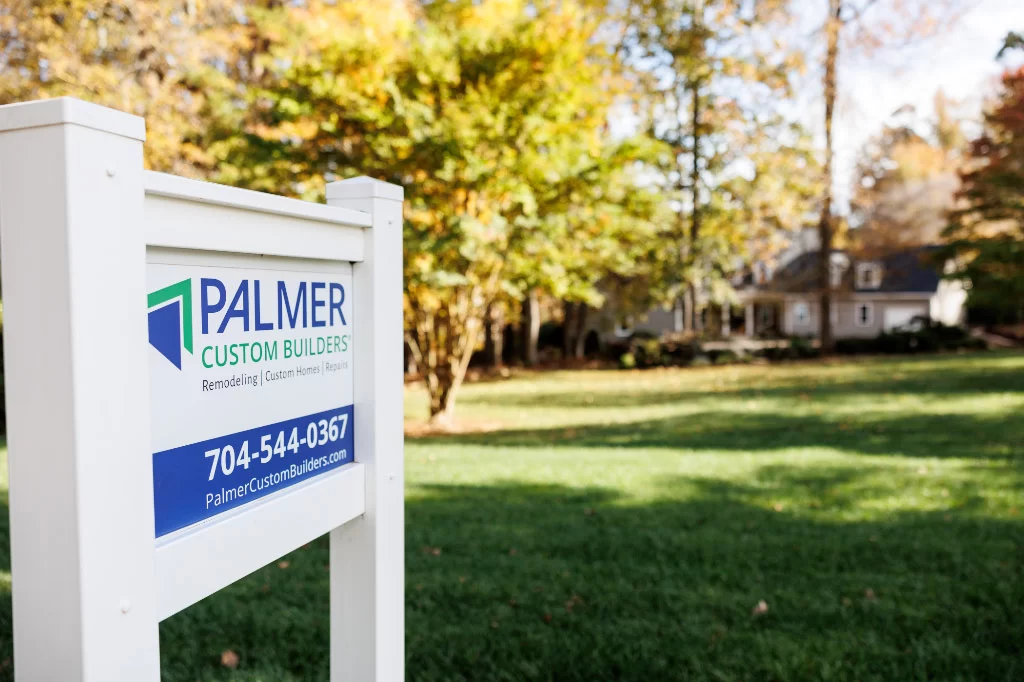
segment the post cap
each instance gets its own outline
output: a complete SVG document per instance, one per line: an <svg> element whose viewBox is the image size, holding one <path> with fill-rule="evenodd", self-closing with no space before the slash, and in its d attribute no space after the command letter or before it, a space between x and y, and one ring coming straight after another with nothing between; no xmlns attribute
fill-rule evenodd
<svg viewBox="0 0 1024 682"><path fill-rule="evenodd" d="M0 133L39 127L66 124L73 124L141 141L145 141L145 120L138 116L70 97L62 97L4 105L0 106Z"/></svg>
<svg viewBox="0 0 1024 682"><path fill-rule="evenodd" d="M404 188L399 185L386 182L365 176L328 183L326 187L326 199L331 200L339 199L343 200L377 198L398 201L404 201Z"/></svg>

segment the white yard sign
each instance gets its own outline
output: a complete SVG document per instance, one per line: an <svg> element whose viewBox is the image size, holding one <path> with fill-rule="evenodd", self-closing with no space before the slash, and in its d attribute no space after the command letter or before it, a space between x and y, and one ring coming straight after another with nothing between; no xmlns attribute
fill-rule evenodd
<svg viewBox="0 0 1024 682"><path fill-rule="evenodd" d="M0 213L10 474L15 679L120 682L159 680L158 622L326 532L331 534L331 680L398 681L404 674L402 446L401 188L365 178L329 184L327 207L142 170L142 119L70 99L0 106Z"/></svg>
<svg viewBox="0 0 1024 682"><path fill-rule="evenodd" d="M157 538L172 538L198 523L213 522L223 514L353 462L353 375L352 276L347 264L333 272L274 269L249 269L241 262L231 268L149 262L147 275L149 314L151 421L153 447L155 530Z"/></svg>

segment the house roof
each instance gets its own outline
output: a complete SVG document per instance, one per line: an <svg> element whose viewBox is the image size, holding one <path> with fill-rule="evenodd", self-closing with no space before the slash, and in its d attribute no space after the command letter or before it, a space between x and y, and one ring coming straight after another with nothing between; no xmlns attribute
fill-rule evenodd
<svg viewBox="0 0 1024 682"><path fill-rule="evenodd" d="M844 272L840 290L894 293L935 293L941 280L941 275L938 264L933 260L937 246L924 246L895 253L875 259L859 259L846 252L838 250L834 253L845 253L851 260L850 265ZM769 282L758 286L758 290L790 293L806 293L817 287L818 266L820 259L820 251L802 253L777 271ZM882 280L879 288L861 288L856 286L856 266L860 263L879 263L882 267Z"/></svg>

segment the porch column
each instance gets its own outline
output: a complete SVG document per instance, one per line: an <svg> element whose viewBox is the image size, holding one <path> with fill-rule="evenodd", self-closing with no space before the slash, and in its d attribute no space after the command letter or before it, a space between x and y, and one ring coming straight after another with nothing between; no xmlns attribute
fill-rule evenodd
<svg viewBox="0 0 1024 682"><path fill-rule="evenodd" d="M745 338L753 338L755 331L754 324L755 326L755 311L753 302L749 302L746 304L745 315Z"/></svg>
<svg viewBox="0 0 1024 682"><path fill-rule="evenodd" d="M721 307L721 333L723 338L726 338L730 337L731 331L731 304L727 303L723 303Z"/></svg>

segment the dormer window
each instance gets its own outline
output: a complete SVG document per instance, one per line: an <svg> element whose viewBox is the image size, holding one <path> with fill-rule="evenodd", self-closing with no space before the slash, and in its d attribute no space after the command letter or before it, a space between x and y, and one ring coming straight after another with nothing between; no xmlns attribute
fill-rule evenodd
<svg viewBox="0 0 1024 682"><path fill-rule="evenodd" d="M833 289L837 289L841 286L843 273L843 268L839 265L834 263L830 265L830 287Z"/></svg>
<svg viewBox="0 0 1024 682"><path fill-rule="evenodd" d="M832 289L837 289L841 287L844 274L848 267L850 262L848 256L841 252L834 252L830 255L829 272L829 287Z"/></svg>
<svg viewBox="0 0 1024 682"><path fill-rule="evenodd" d="M881 286L882 274L882 269L879 263L859 263L857 266L857 289L877 289Z"/></svg>

